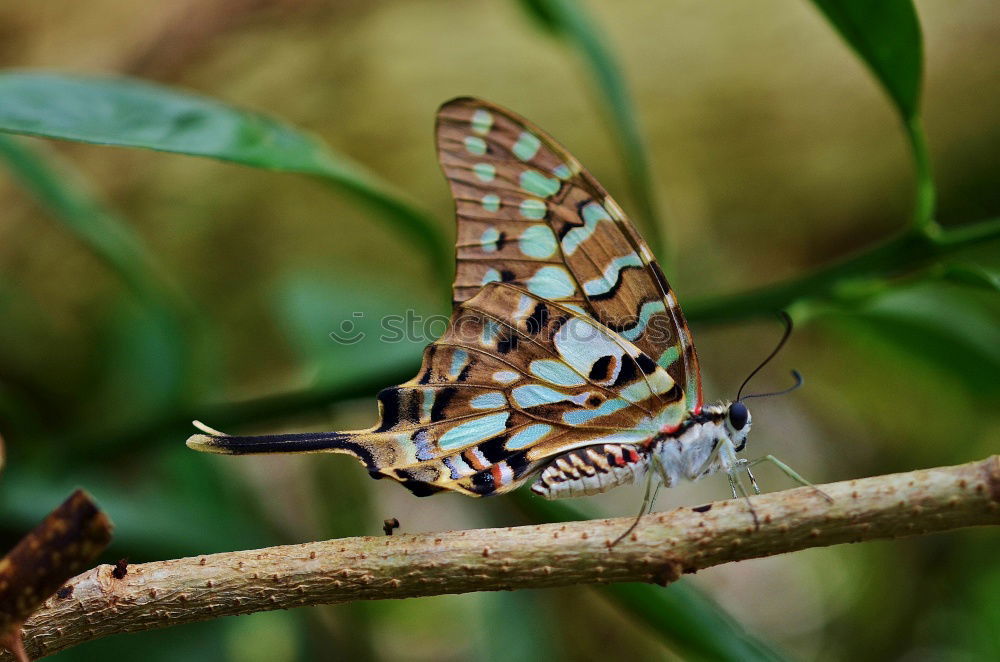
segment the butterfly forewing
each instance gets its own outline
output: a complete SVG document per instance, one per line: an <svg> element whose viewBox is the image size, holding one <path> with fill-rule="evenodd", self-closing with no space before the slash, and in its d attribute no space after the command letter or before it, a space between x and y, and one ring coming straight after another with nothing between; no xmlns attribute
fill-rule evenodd
<svg viewBox="0 0 1000 662"><path fill-rule="evenodd" d="M511 112L481 100L461 97L443 105L438 114L437 133L439 159L455 200L457 223L456 276L453 293L456 304L473 297L484 284L496 281L512 283L546 299L574 305L631 342L663 366L684 389L691 408L700 409L701 397L697 358L683 315L651 252L616 203L588 172L562 147L541 130Z"/></svg>

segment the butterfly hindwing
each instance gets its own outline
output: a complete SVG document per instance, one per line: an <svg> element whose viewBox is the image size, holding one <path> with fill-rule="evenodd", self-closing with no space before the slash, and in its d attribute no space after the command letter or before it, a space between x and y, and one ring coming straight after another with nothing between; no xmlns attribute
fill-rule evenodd
<svg viewBox="0 0 1000 662"><path fill-rule="evenodd" d="M525 481L551 458L577 448L599 444L640 444L651 439L664 424L680 422L686 408L684 392L661 367L629 341L585 315L514 286L496 282L456 308L447 332L425 350L421 371L414 379L379 393L380 422L370 430L312 435L326 441L326 450L349 453L361 459L373 476L393 478L421 495L445 489L478 496L507 492ZM306 444L309 435L280 435L254 438L250 447L238 437L196 436L192 445L220 452L267 452L271 450L296 450L295 444Z"/></svg>
<svg viewBox="0 0 1000 662"><path fill-rule="evenodd" d="M697 356L684 317L668 284L649 249L615 201L569 153L544 132L511 112L478 99L460 98L444 104L438 112L437 135L439 159L455 200L457 221L456 278L452 292L457 304L475 295L484 284L495 281L512 283L550 300L576 306L653 357L685 389L691 408L700 409L701 395Z"/></svg>

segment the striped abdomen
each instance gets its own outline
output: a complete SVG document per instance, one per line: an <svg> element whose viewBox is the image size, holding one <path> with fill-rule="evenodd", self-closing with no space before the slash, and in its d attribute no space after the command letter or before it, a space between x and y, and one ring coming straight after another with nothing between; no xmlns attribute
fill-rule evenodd
<svg viewBox="0 0 1000 662"><path fill-rule="evenodd" d="M549 499L585 496L600 493L620 485L631 483L644 475L648 467L648 455L634 446L613 444L604 444L578 448L559 456L546 467L530 489L535 493Z"/></svg>

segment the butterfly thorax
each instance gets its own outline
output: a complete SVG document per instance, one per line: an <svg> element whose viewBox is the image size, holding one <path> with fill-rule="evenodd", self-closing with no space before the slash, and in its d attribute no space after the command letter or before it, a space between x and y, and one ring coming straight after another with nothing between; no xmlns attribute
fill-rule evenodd
<svg viewBox="0 0 1000 662"><path fill-rule="evenodd" d="M737 419L735 423L742 423L738 429L733 423L733 404L705 405L698 414L693 413L674 431L658 435L650 446L650 461L666 486L676 485L681 479L693 481L720 471L727 472L736 459L735 455L744 449L751 425L749 412L744 420Z"/></svg>

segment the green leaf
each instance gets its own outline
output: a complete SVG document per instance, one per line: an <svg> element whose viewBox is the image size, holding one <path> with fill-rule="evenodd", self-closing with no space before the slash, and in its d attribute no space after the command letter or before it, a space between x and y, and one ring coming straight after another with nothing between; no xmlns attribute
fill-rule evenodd
<svg viewBox="0 0 1000 662"><path fill-rule="evenodd" d="M747 661L780 660L784 657L768 644L754 637L712 600L690 585L681 581L664 588L641 584L617 584L599 588L601 592L609 597L636 620L644 623L659 635L664 642L685 659ZM588 514L562 503L538 499L525 490L519 490L513 495L519 507L538 521L562 522L591 519Z"/></svg>
<svg viewBox="0 0 1000 662"><path fill-rule="evenodd" d="M960 264L945 265L941 275L943 279L958 283L1000 292L1000 273L995 272L978 265Z"/></svg>
<svg viewBox="0 0 1000 662"><path fill-rule="evenodd" d="M913 224L918 229L930 233L938 230L934 217L936 199L927 144L919 112L923 70L922 36L918 17L911 0L812 0L849 45L872 72L886 91L901 115L911 148L916 174L916 199Z"/></svg>
<svg viewBox="0 0 1000 662"><path fill-rule="evenodd" d="M920 99L923 59L921 31L915 8L910 0L812 0L850 46L872 72L890 96L905 119L916 117Z"/></svg>
<svg viewBox="0 0 1000 662"><path fill-rule="evenodd" d="M275 119L200 96L133 79L63 75L48 73L15 72L0 75L0 132L4 132L108 145L142 148L216 159L253 167L311 175L352 194L375 207L426 251L441 278L448 274L453 250L432 218L360 164L334 152L314 136Z"/></svg>
<svg viewBox="0 0 1000 662"><path fill-rule="evenodd" d="M54 153L45 153L40 146L0 134L0 155L14 176L52 215L55 220L60 223L105 264L130 288L141 302L176 311L185 305L181 303L181 296L154 256L131 229L126 221L105 207L89 188L81 175ZM0 102L0 115L5 111L4 103Z"/></svg>
<svg viewBox="0 0 1000 662"><path fill-rule="evenodd" d="M449 316L427 314L433 307L427 302L421 303L412 290L403 293L396 284L369 277L363 289L357 288L350 274L325 277L306 272L293 272L280 279L273 295L276 318L288 341L305 365L317 372L317 383L350 385L375 372L388 372L399 366L417 364L424 348L444 332Z"/></svg>
<svg viewBox="0 0 1000 662"><path fill-rule="evenodd" d="M603 33L575 0L517 0L519 5L533 21L540 24L548 31L567 40L581 55L600 93L617 135L627 171L627 178L638 206L648 241L654 251L664 257L665 242L660 229L659 215L651 182L649 158L642 137L642 133L624 78L614 57L604 42Z"/></svg>

